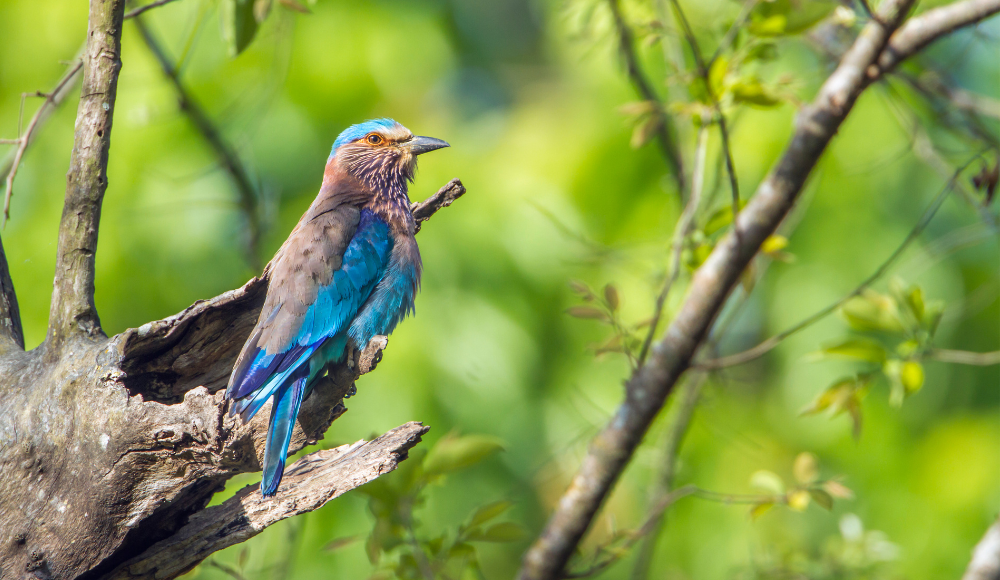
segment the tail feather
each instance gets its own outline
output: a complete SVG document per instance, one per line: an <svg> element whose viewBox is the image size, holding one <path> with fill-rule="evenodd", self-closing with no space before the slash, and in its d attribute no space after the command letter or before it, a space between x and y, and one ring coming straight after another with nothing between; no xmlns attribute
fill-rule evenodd
<svg viewBox="0 0 1000 580"><path fill-rule="evenodd" d="M302 365L296 372L288 377L275 393L263 461L263 479L261 485L261 490L264 497L273 496L277 490L283 475L289 444L309 376L308 365Z"/></svg>

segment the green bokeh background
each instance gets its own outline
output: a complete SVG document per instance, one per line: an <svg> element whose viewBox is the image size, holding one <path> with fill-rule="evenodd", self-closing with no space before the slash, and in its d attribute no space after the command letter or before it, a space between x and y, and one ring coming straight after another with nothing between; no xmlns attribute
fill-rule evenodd
<svg viewBox="0 0 1000 580"><path fill-rule="evenodd" d="M510 517L535 534L576 468L590 437L608 420L621 397L627 364L614 356L596 358L587 347L607 336L605 327L563 314L575 302L567 280L617 284L627 320L648 317L679 206L655 147L630 148L631 125L618 108L636 99L622 71L603 6L588 27L579 23L590 2L511 0L317 1L308 16L276 8L246 53L228 57L212 0L183 0L148 13L146 21L175 58L193 38L182 79L235 146L264 193L268 228L261 245L263 261L277 248L317 192L330 144L345 126L374 116L392 116L417 133L448 139L452 148L423 157L411 198L422 199L455 176L468 186L468 196L430 220L418 237L426 269L416 315L400 326L376 372L361 379L347 414L332 426L322 447L351 442L417 419L431 426L425 446L451 431L494 434L506 441L506 451L435 486L417 516L426 533L456 527L475 507L500 498L516 502ZM894 410L882 386L866 399L864 431L855 442L848 418L799 417L799 410L833 380L855 368L849 363L811 362L804 356L847 328L835 315L795 336L760 362L726 373L710 383L682 451L678 481L724 492L747 493L750 474L764 468L789 478L792 459L803 450L817 454L824 477L842 474L857 498L837 503L832 514L812 505L805 513L777 509L752 522L745 508L686 498L670 511L652 578L726 579L786 553L815 554L837 532L840 516L851 512L900 548L890 573L910 579L958 578L973 546L1000 509L1000 370L928 363L926 388ZM193 302L239 286L254 274L244 255L245 227L233 190L206 143L178 111L176 97L132 25L125 23L121 74L97 259L97 307L109 335L178 312ZM810 180L788 248L796 261L770 266L722 350L735 351L792 324L847 292L881 263L904 237L945 180L913 154L908 129L897 119L890 92L878 86L864 95ZM940 347L984 351L1000 349L1000 256L997 241L970 207L953 197L892 272L949 304L937 341ZM18 293L28 346L37 346L44 336L76 103L75 95L49 120L21 166L3 240ZM15 137L21 92L50 89L85 38L86 1L0 0L0 137ZM371 569L361 541L332 552L323 549L333 538L367 534L373 521L362 495L350 492L317 512L273 526L248 543L247 578L365 578ZM733 141L741 188L749 196L786 145L796 108L790 103L774 110L743 110L733 121ZM604 542L613 530L639 526L646 514L649 483L657 472L663 421L650 433L593 529L587 547ZM994 20L935 45L930 54L970 90L1000 97L996 39L1000 21ZM808 101L830 69L795 39L783 42L774 74L791 72L795 94ZM690 4L690 17L707 44L736 15L737 3L720 1ZM528 540L480 548L487 579L512 577ZM979 242L942 257L933 252L935 242L959 229ZM970 157L971 149L940 131L932 131L956 165ZM723 204L726 185L713 168L708 186ZM599 577L627 578L628 558ZM217 569L202 565L191 578L225 578ZM691 157L690 123L680 120L687 159ZM219 562L236 562L239 546L215 556ZM233 480L226 494L257 479L250 475ZM709 147L710 168L719 166L715 136ZM29 98L25 116L39 105Z"/></svg>

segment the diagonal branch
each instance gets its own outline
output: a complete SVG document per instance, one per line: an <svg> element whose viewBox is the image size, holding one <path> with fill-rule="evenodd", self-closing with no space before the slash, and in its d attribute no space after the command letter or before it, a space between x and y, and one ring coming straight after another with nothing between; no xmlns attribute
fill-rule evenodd
<svg viewBox="0 0 1000 580"><path fill-rule="evenodd" d="M82 62L76 62L63 76L52 91L46 94L38 92L38 96L44 96L44 101L30 121L25 133L14 140L4 140L10 144L18 144L17 148L11 156L5 160L0 168L0 176L6 177L6 186L3 207L3 215L0 219L0 229L4 226L9 218L10 199L13 193L13 184L18 168L27 148L33 141L38 129L42 126L56 108L63 102L74 86L82 67Z"/></svg>
<svg viewBox="0 0 1000 580"><path fill-rule="evenodd" d="M729 294L765 239L772 234L795 202L814 166L866 85L865 72L876 60L912 4L912 0L890 0L883 3L879 21L866 25L835 71L824 84L814 102L801 112L792 140L778 164L761 185L750 203L734 219L734 231L724 238L693 277L688 297L646 364L639 368L627 383L626 398L611 421L594 439L578 473L556 508L545 529L526 555L519 576L520 580L549 579L560 575L605 499L679 378L688 367Z"/></svg>
<svg viewBox="0 0 1000 580"><path fill-rule="evenodd" d="M121 565L104 578L108 580L131 580L167 578L182 574L216 551L247 540L274 523L290 517L318 509L331 500L384 474L393 471L430 428L416 422L411 422L394 429L370 442L363 441L309 454L289 467L282 481L282 492L274 499L263 498L258 492L259 484L246 487L220 505L209 508L192 516L189 522L170 538L152 546L146 551Z"/></svg>
<svg viewBox="0 0 1000 580"><path fill-rule="evenodd" d="M104 337L94 301L95 256L101 208L107 185L107 168L113 117L121 62L121 35L125 0L90 0L87 43L83 60L83 80L74 143L67 180L65 203L59 229L54 286L51 302L47 343L59 344L72 335Z"/></svg>
<svg viewBox="0 0 1000 580"><path fill-rule="evenodd" d="M422 223L428 220L440 209L450 206L453 202L466 193L466 188L458 178L454 178L445 185L440 188L438 192L421 202L411 204L410 209L416 223L416 232L420 231Z"/></svg>
<svg viewBox="0 0 1000 580"><path fill-rule="evenodd" d="M248 234L246 253L253 268L259 270L259 243L261 231L258 191L234 148L225 140L202 107L181 82L178 69L170 60L145 24L142 18L135 16L134 21L136 27L150 51L157 60L164 74L172 84L177 94L180 108L188 117L196 129L211 147L219 161L229 175L233 185L237 191L240 208L247 222Z"/></svg>

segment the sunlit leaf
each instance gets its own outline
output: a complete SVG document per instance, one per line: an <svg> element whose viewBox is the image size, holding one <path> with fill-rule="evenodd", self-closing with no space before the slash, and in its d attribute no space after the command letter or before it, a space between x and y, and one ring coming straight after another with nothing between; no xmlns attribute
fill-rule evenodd
<svg viewBox="0 0 1000 580"><path fill-rule="evenodd" d="M272 6L272 0L255 0L253 8L254 18L258 24L264 21L270 13Z"/></svg>
<svg viewBox="0 0 1000 580"><path fill-rule="evenodd" d="M724 83L725 77L728 71L729 60L721 55L712 63L708 73L709 88L712 94L717 97L723 94Z"/></svg>
<svg viewBox="0 0 1000 580"><path fill-rule="evenodd" d="M748 79L738 81L732 85L731 90L734 102L741 103L745 103L763 108L769 108L777 106L782 103L782 99L756 79Z"/></svg>
<svg viewBox="0 0 1000 580"><path fill-rule="evenodd" d="M813 488L808 491L810 496L815 503L828 511L832 509L834 501L833 497L826 490Z"/></svg>
<svg viewBox="0 0 1000 580"><path fill-rule="evenodd" d="M477 434L463 436L447 435L443 437L431 448L423 462L424 472L430 476L457 471L474 464L499 451L504 449L503 441L493 436Z"/></svg>
<svg viewBox="0 0 1000 580"><path fill-rule="evenodd" d="M809 405L802 410L799 414L806 415L815 414L828 409L835 411L843 410L844 404L852 395L857 385L856 378L847 378L839 380L825 390Z"/></svg>
<svg viewBox="0 0 1000 580"><path fill-rule="evenodd" d="M789 242L787 238L778 234L774 234L765 239L760 248L761 252L768 254L773 254L782 250L788 246Z"/></svg>
<svg viewBox="0 0 1000 580"><path fill-rule="evenodd" d="M780 495L785 493L785 485L782 479L776 474L767 470L758 470L752 474L749 482L751 486L764 491L772 493L776 495Z"/></svg>
<svg viewBox="0 0 1000 580"><path fill-rule="evenodd" d="M841 314L853 329L863 331L878 331L896 333L903 331L903 326L899 320L897 303L890 297L869 291L860 296L854 297L844 304L840 309Z"/></svg>
<svg viewBox="0 0 1000 580"><path fill-rule="evenodd" d="M807 490L796 490L790 493L787 499L788 506L793 510L801 512L806 510L810 502L810 494Z"/></svg>
<svg viewBox="0 0 1000 580"><path fill-rule="evenodd" d="M799 483L806 484L811 483L817 480L819 475L818 460L814 454L806 452L802 452L796 456L793 465L793 474L795 478Z"/></svg>
<svg viewBox="0 0 1000 580"><path fill-rule="evenodd" d="M899 379L906 390L907 394L912 394L920 390L924 384L925 374L921 363L914 361L908 361L902 364L899 375Z"/></svg>
<svg viewBox="0 0 1000 580"><path fill-rule="evenodd" d="M872 362L881 364L887 359L887 353L885 348L878 342L871 339L860 337L856 337L846 339L826 347L822 348L818 354L821 356L842 357Z"/></svg>
<svg viewBox="0 0 1000 580"><path fill-rule="evenodd" d="M782 14L775 14L770 16L756 20L750 23L748 30L753 34L759 36L777 36L785 33L787 25L787 17Z"/></svg>
<svg viewBox="0 0 1000 580"><path fill-rule="evenodd" d="M762 502L752 506L749 513L750 513L751 520L756 520L773 507L775 503L769 502Z"/></svg>

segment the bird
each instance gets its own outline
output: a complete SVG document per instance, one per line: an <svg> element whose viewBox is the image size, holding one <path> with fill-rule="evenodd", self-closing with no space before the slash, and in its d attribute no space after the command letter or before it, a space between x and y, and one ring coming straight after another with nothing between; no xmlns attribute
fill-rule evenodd
<svg viewBox="0 0 1000 580"><path fill-rule="evenodd" d="M226 390L230 414L248 422L269 400L273 399L262 466L261 494L265 497L275 496L282 478L293 428L301 403L329 363L343 362L352 349L363 349L374 336L389 335L403 318L414 311L414 298L419 289L422 267L407 187L414 180L418 155L450 146L436 137L415 136L397 121L385 117L352 125L337 136L326 164L320 191L269 264L270 276L265 301L257 321L234 366Z"/></svg>

